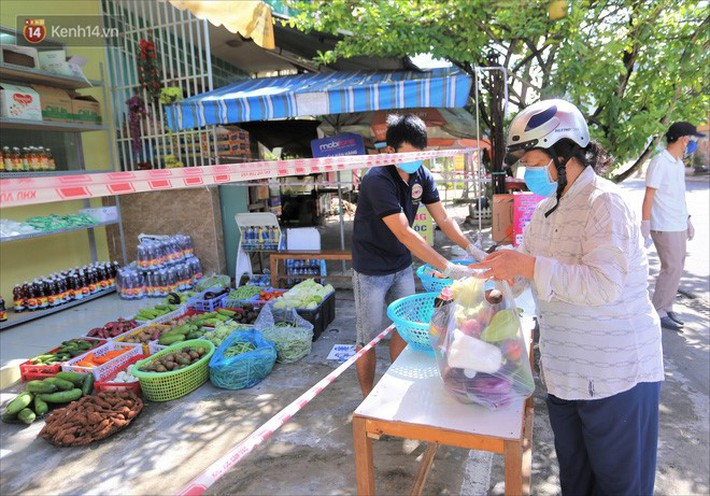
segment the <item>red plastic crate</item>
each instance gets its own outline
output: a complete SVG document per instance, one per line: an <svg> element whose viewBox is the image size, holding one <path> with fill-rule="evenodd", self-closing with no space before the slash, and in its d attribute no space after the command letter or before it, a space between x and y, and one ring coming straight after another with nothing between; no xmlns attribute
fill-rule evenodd
<svg viewBox="0 0 710 496"><path fill-rule="evenodd" d="M21 380L26 382L32 380L40 380L49 377L53 377L62 370L62 363L50 365L35 365L28 360L19 366L21 375ZM87 337L81 337L80 339L88 341L95 341L96 343L93 347L85 351L85 353L98 347L106 343L106 340ZM61 346L58 346L51 350L37 355L37 356L50 353L53 353L59 350Z"/></svg>
<svg viewBox="0 0 710 496"><path fill-rule="evenodd" d="M102 380L94 383L94 392L98 393L106 391L126 391L133 392L140 396L141 393L140 381L138 381L131 383L111 382L121 370L128 371L134 364L143 359L148 357L150 355L139 355L131 358L124 367Z"/></svg>

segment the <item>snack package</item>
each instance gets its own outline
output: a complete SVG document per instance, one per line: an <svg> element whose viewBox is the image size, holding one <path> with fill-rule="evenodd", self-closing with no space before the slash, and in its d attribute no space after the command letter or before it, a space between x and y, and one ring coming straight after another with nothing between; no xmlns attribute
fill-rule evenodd
<svg viewBox="0 0 710 496"><path fill-rule="evenodd" d="M443 290L437 298L430 326L430 339L445 388L461 402L478 404L494 409L508 404L515 400L528 398L534 392L534 383L525 344L518 310L508 283L496 282L471 277L453 283L450 287Z"/></svg>

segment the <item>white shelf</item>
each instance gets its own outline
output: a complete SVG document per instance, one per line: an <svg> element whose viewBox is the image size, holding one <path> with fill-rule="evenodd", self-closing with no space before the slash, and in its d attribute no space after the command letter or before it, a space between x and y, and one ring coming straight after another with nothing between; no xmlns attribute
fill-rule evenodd
<svg viewBox="0 0 710 496"><path fill-rule="evenodd" d="M117 224L117 221L109 221L89 225L77 226L61 229L50 231L40 231L9 237L0 237L0 243L3 243L16 241L44 237L59 234L83 230L91 229L99 227Z"/></svg>
<svg viewBox="0 0 710 496"><path fill-rule="evenodd" d="M68 89L74 89L89 88L102 85L102 81L92 81L80 78L58 74L12 64L0 63L0 79L7 80L13 80L46 85L59 88Z"/></svg>
<svg viewBox="0 0 710 496"><path fill-rule="evenodd" d="M62 305L32 312L27 311L20 313L16 313L11 310L7 312L8 320L4 322L0 322L0 330L2 330L39 318L56 313L93 300L98 298L115 292L116 288L111 288L99 292L79 300L73 300Z"/></svg>
<svg viewBox="0 0 710 496"><path fill-rule="evenodd" d="M76 123L77 122L65 122L43 121L16 119L0 117L0 129L7 130L13 129L20 130L54 131L65 132L78 132L101 131L108 129L105 125Z"/></svg>

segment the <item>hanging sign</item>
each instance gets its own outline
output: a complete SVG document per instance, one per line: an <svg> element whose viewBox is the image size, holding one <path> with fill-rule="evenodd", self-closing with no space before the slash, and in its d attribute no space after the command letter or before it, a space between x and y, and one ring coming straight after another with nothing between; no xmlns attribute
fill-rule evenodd
<svg viewBox="0 0 710 496"><path fill-rule="evenodd" d="M313 140L311 142L311 146L313 157L317 158L335 156L364 155L366 154L363 138L359 135L352 133L344 133L336 136Z"/></svg>
<svg viewBox="0 0 710 496"><path fill-rule="evenodd" d="M412 226L412 228L426 240L430 246L434 246L433 225L432 217L424 205L420 205L415 216L415 220Z"/></svg>

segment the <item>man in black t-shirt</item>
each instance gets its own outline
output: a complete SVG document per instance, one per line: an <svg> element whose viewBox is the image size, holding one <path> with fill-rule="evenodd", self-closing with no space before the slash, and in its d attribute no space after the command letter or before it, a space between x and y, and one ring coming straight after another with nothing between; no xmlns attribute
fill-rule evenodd
<svg viewBox="0 0 710 496"><path fill-rule="evenodd" d="M477 260L481 260L486 254L475 247L461 231L455 220L449 217L443 207L432 175L419 161L373 168L363 178L356 210L352 242L353 268L353 283L356 311L357 343L359 349L382 331L386 304L399 298L415 294L415 287L412 268L412 254L454 279L466 277L473 272L468 267L451 263L438 253L412 227L419 204L424 204L435 222L448 237ZM386 153L401 153L423 151L427 145L427 134L424 122L413 114L389 116L388 121ZM376 359L374 348L356 362L358 377L364 397L373 389ZM407 344L395 330L390 342L390 357L393 362Z"/></svg>

